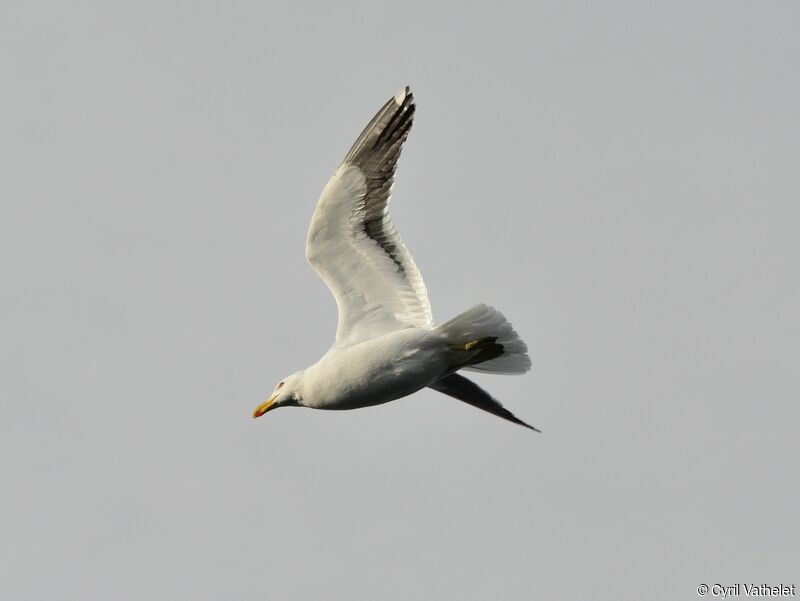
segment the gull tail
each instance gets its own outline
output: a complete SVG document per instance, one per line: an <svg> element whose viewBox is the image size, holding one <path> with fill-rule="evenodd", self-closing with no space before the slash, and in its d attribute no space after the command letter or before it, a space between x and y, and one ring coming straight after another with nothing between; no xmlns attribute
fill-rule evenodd
<svg viewBox="0 0 800 601"><path fill-rule="evenodd" d="M489 373L504 374L523 374L531 369L531 361L527 353L527 346L520 338L506 318L497 310L485 304L479 304L436 327L436 331L445 336L451 349L464 352L458 354L457 362L453 367L453 371L460 369Z"/></svg>
<svg viewBox="0 0 800 601"><path fill-rule="evenodd" d="M516 417L499 402L473 382L458 374L452 374L441 379L429 387L433 389L455 398L507 420L538 432L542 431Z"/></svg>

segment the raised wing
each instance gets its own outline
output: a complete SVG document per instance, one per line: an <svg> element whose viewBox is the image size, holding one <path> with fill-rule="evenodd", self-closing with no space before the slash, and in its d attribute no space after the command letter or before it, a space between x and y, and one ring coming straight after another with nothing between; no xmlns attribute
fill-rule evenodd
<svg viewBox="0 0 800 601"><path fill-rule="evenodd" d="M363 131L322 192L309 228L307 243L307 259L327 285L337 300L339 316L336 340L338 344L349 344L376 337L387 332L408 327L432 327L433 320L425 286L419 271L391 222L388 209L398 159L411 127L415 108L411 91L408 86L385 104Z"/></svg>

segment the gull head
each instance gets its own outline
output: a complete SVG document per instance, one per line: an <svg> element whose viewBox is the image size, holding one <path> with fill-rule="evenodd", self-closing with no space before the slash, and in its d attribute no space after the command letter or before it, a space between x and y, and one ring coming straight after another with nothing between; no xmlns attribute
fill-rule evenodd
<svg viewBox="0 0 800 601"><path fill-rule="evenodd" d="M303 375L303 371L292 374L278 383L269 399L259 405L255 410L253 414L253 418L257 418L270 411L278 407L287 406L301 406L302 397L299 391L302 383Z"/></svg>

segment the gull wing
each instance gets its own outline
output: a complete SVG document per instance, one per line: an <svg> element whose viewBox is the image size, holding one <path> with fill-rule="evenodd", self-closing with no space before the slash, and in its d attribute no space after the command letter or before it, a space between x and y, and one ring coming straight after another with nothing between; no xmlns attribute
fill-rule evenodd
<svg viewBox="0 0 800 601"><path fill-rule="evenodd" d="M509 421L539 432L540 430L518 418L487 392L468 379L458 374L451 374L430 385L429 387L478 408Z"/></svg>
<svg viewBox="0 0 800 601"><path fill-rule="evenodd" d="M397 162L411 127L415 108L413 95L407 86L385 104L363 131L322 192L309 227L306 252L308 261L330 289L337 302L339 315L336 339L337 344L351 344L376 337L390 331L411 327L432 327L433 321L425 285L418 269L390 220L388 210Z"/></svg>

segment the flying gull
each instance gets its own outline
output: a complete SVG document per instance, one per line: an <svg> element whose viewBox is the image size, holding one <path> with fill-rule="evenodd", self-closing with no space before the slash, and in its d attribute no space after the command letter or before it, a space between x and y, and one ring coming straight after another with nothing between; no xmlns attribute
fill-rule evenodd
<svg viewBox="0 0 800 601"><path fill-rule="evenodd" d="M501 312L482 303L439 325L434 324L425 284L415 263L390 220L388 210L397 162L412 125L416 104L408 86L388 101L367 125L323 190L309 227L306 250L307 259L332 292L338 305L338 324L335 343L318 362L279 381L270 398L256 408L252 417L258 417L278 407L297 406L330 410L353 409L390 402L428 387L535 431L539 430L519 419L475 383L456 372L463 370L500 374L523 374L531 368L526 346Z"/></svg>

